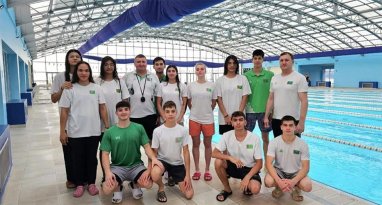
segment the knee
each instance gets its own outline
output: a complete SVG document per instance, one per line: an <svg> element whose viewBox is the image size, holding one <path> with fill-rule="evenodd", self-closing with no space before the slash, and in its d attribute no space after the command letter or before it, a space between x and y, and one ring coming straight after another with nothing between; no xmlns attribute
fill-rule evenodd
<svg viewBox="0 0 382 205"><path fill-rule="evenodd" d="M193 143L193 148L199 148L200 144L200 139L199 138L194 136L193 138L192 136L193 141L192 139Z"/></svg>
<svg viewBox="0 0 382 205"><path fill-rule="evenodd" d="M163 172L158 166L154 166L150 174L153 181L157 181L161 179L163 177L161 176Z"/></svg>
<svg viewBox="0 0 382 205"><path fill-rule="evenodd" d="M299 184L299 188L304 191L307 192L313 191L312 190L312 184L311 180L307 177L306 177L302 179Z"/></svg>
<svg viewBox="0 0 382 205"><path fill-rule="evenodd" d="M105 195L107 195L111 194L114 190L116 186L112 186L112 187L107 185L106 182L103 182L102 186L102 190Z"/></svg>
<svg viewBox="0 0 382 205"><path fill-rule="evenodd" d="M222 168L223 166L223 160L219 159L215 159L214 166L215 164L215 169L217 170Z"/></svg>
<svg viewBox="0 0 382 205"><path fill-rule="evenodd" d="M153 185L153 181L152 180L148 180L144 182L139 182L139 186L143 188L150 189L151 189Z"/></svg>
<svg viewBox="0 0 382 205"><path fill-rule="evenodd" d="M271 188L269 187L274 187L275 185L275 181L269 174L266 174L265 178L264 176L264 182L266 187Z"/></svg>
<svg viewBox="0 0 382 205"><path fill-rule="evenodd" d="M250 190L253 194L257 194L259 193L261 188L261 184L257 181L253 181L255 182L251 183Z"/></svg>
<svg viewBox="0 0 382 205"><path fill-rule="evenodd" d="M194 194L193 189L190 190L185 192L185 197L187 200L191 200Z"/></svg>
<svg viewBox="0 0 382 205"><path fill-rule="evenodd" d="M211 140L206 140L206 139L203 141L205 149L211 149Z"/></svg>

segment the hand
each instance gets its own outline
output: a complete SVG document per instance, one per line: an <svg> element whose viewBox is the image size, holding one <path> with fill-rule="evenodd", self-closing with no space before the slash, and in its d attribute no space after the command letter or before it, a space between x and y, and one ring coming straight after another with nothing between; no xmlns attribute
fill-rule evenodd
<svg viewBox="0 0 382 205"><path fill-rule="evenodd" d="M62 90L67 89L71 89L73 86L71 82L67 81L65 81L61 86L61 88Z"/></svg>
<svg viewBox="0 0 382 205"><path fill-rule="evenodd" d="M139 184L145 184L149 182L151 178L150 177L150 171L147 170L143 172L141 176L140 178L139 176L138 183Z"/></svg>
<svg viewBox="0 0 382 205"><path fill-rule="evenodd" d="M60 135L60 141L62 145L67 145L68 143L68 137L66 132L62 133Z"/></svg>
<svg viewBox="0 0 382 205"><path fill-rule="evenodd" d="M152 161L151 164L152 162L151 166L152 164L152 169L155 165L158 166L163 172L165 169L163 165L157 158L154 158L150 161Z"/></svg>
<svg viewBox="0 0 382 205"><path fill-rule="evenodd" d="M231 118L229 114L228 116L224 117L224 120L227 125L231 125Z"/></svg>
<svg viewBox="0 0 382 205"><path fill-rule="evenodd" d="M270 126L269 123L269 119L265 116L263 120L264 124L264 127L268 128Z"/></svg>
<svg viewBox="0 0 382 205"><path fill-rule="evenodd" d="M296 128L296 132L299 133L300 133L304 132L305 124L304 122L300 121L299 122Z"/></svg>
<svg viewBox="0 0 382 205"><path fill-rule="evenodd" d="M184 183L186 190L190 190L192 187L191 181L191 177L188 175L189 176L186 175L185 179L184 177Z"/></svg>
<svg viewBox="0 0 382 205"><path fill-rule="evenodd" d="M116 182L116 179L114 174L110 172L106 173L105 174L105 182L108 187L114 187Z"/></svg>
<svg viewBox="0 0 382 205"><path fill-rule="evenodd" d="M277 181L277 184L280 189L284 192L290 191L289 190L288 184L286 180L287 179L281 179Z"/></svg>
<svg viewBox="0 0 382 205"><path fill-rule="evenodd" d="M242 191L246 191L248 188L249 183L251 179L251 177L247 175L242 179L242 180L240 184L240 190Z"/></svg>
<svg viewBox="0 0 382 205"><path fill-rule="evenodd" d="M244 165L241 161L240 159L237 159L233 157L231 157L230 161L235 164L237 168L241 168L245 166Z"/></svg>
<svg viewBox="0 0 382 205"><path fill-rule="evenodd" d="M286 183L289 185L287 186L289 190L287 191L292 191L295 186L296 186L297 182L296 182L292 179L288 179L287 181L286 179Z"/></svg>

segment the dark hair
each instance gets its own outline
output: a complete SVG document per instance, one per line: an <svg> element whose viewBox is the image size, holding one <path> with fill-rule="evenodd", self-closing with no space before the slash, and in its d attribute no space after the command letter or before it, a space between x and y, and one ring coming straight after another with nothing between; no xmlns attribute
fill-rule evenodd
<svg viewBox="0 0 382 205"><path fill-rule="evenodd" d="M240 111L236 111L232 113L231 118L231 119L235 117L244 117L242 118L246 119L246 117L244 113L245 112Z"/></svg>
<svg viewBox="0 0 382 205"><path fill-rule="evenodd" d="M89 64L90 63L88 63L84 61L79 61L81 62L78 62L76 66L73 74L72 83L78 83L79 81L79 77L77 73L79 65L84 64L86 64L88 66L89 70L89 82L95 83L94 82L94 80L92 76L92 70Z"/></svg>
<svg viewBox="0 0 382 205"><path fill-rule="evenodd" d="M284 55L289 55L290 56L292 61L294 61L294 58L293 54L292 54L289 52L282 52L280 55L280 57Z"/></svg>
<svg viewBox="0 0 382 205"><path fill-rule="evenodd" d="M177 67L174 65L169 65L166 69L166 73L164 81L167 82L166 86L167 84L168 86L168 82L169 80L167 72L169 70L167 69L174 68L177 74L175 80L176 78L176 83L177 85L179 98L181 98L180 93L180 88L179 83L180 85L179 75Z"/></svg>
<svg viewBox="0 0 382 205"><path fill-rule="evenodd" d="M165 108L170 108L174 107L176 110L176 104L172 101L168 101L164 103L163 106L163 110L167 109Z"/></svg>
<svg viewBox="0 0 382 205"><path fill-rule="evenodd" d="M236 65L237 66L236 69L235 73L238 74L239 72L239 63L237 57L233 55L231 55L227 57L224 64L224 74L225 76L228 72L228 64L229 60L231 60L232 59Z"/></svg>
<svg viewBox="0 0 382 205"><path fill-rule="evenodd" d="M262 56L260 57L264 58L264 54L265 55L263 51L264 50L259 49L255 49L257 50L254 50L252 54L252 58L256 56Z"/></svg>
<svg viewBox="0 0 382 205"><path fill-rule="evenodd" d="M298 122L297 121L293 116L287 115L281 118L281 125L282 125L284 121L293 121L295 126L297 126Z"/></svg>
<svg viewBox="0 0 382 205"><path fill-rule="evenodd" d="M116 105L116 110L118 110L118 108L125 107L129 108L130 110L130 103L127 101L121 100L123 101L118 102Z"/></svg>
<svg viewBox="0 0 382 205"><path fill-rule="evenodd" d="M165 60L161 57L156 57L155 59L154 57L153 64L155 64L155 62L159 61L163 61L164 65L165 64Z"/></svg>
<svg viewBox="0 0 382 205"><path fill-rule="evenodd" d="M113 63L114 67L113 75L113 79L118 80L119 80L119 79L116 66L116 62L112 57L108 56L107 56L103 58L102 57L101 64L100 73L100 77L103 81L105 78L105 69L104 69L106 62L111 61Z"/></svg>
<svg viewBox="0 0 382 205"><path fill-rule="evenodd" d="M146 56L142 54L138 54L134 59L141 58L145 58L146 60Z"/></svg>
<svg viewBox="0 0 382 205"><path fill-rule="evenodd" d="M70 71L69 56L70 53L75 52L78 54L79 54L79 55L81 59L81 61L83 60L80 51L79 51L75 49L71 49L66 53L65 62L65 81L70 81Z"/></svg>

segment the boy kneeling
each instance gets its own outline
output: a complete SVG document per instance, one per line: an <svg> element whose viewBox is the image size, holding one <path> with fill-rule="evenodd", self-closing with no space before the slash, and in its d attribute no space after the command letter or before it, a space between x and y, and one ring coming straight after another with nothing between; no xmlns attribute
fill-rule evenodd
<svg viewBox="0 0 382 205"><path fill-rule="evenodd" d="M296 201L303 201L303 197L301 194L301 190L309 193L312 189L312 183L307 175L309 171L310 166L308 145L300 138L295 136L295 131L297 123L296 119L291 116L284 116L281 120L281 124L282 136L276 138L270 142L266 160L266 167L269 173L264 177L266 187L276 187L272 192L272 196L275 198L280 198L284 192L290 192L291 190L292 199Z"/></svg>
<svg viewBox="0 0 382 205"><path fill-rule="evenodd" d="M245 113L237 111L233 113L232 112L231 123L234 129L223 134L223 135L219 143L213 151L212 156L215 160L215 169L219 178L223 184L224 188L215 198L219 201L225 201L227 197L231 195L232 191L228 180L228 176L242 180L240 184L240 190L246 195L258 194L261 187L261 179L259 175L259 172L262 167L262 153L261 153L259 137L251 132L245 129L246 123Z"/></svg>

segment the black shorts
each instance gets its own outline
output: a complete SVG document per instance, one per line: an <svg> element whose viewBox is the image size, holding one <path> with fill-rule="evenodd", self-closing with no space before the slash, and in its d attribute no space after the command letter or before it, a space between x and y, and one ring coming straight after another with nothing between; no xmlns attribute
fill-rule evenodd
<svg viewBox="0 0 382 205"><path fill-rule="evenodd" d="M168 174L169 177L172 177L176 184L177 183L184 181L185 175L186 177L186 172L184 164L180 165L172 165L162 160L160 160Z"/></svg>
<svg viewBox="0 0 382 205"><path fill-rule="evenodd" d="M221 135L228 131L233 130L234 129L232 125L219 125L219 134Z"/></svg>
<svg viewBox="0 0 382 205"><path fill-rule="evenodd" d="M149 139L150 140L152 140L153 131L157 126L156 124L157 120L157 114L152 114L154 115L150 115L140 118L130 118L131 121L142 125L144 128Z"/></svg>
<svg viewBox="0 0 382 205"><path fill-rule="evenodd" d="M227 161L227 166L226 171L229 176L238 179L242 179L250 172L251 168L247 167L239 168L236 167L236 165L229 161ZM254 175L250 178L257 181L261 184L261 177L260 179L259 173L258 173Z"/></svg>

